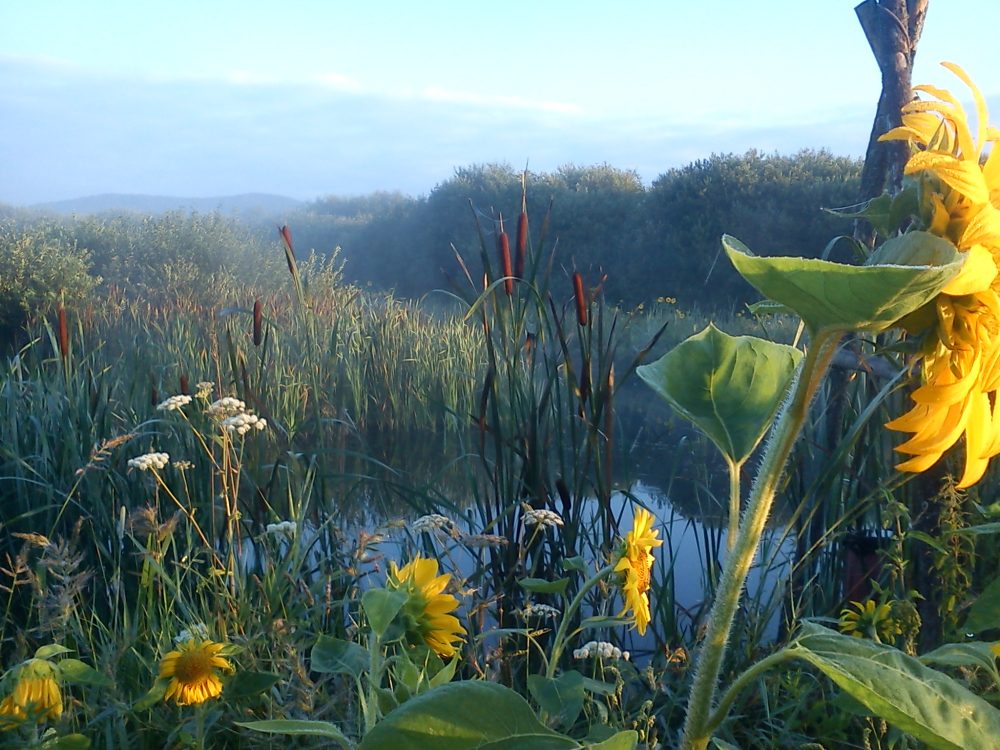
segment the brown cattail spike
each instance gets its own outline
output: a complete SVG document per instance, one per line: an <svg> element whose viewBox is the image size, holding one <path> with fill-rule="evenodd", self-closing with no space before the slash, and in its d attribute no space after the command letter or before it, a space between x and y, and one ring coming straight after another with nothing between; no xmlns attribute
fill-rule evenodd
<svg viewBox="0 0 1000 750"><path fill-rule="evenodd" d="M520 279L523 279L526 265L528 229L528 216L526 210L522 210L518 219L515 255L515 276Z"/></svg>
<svg viewBox="0 0 1000 750"><path fill-rule="evenodd" d="M576 307L577 319L580 326L585 327L588 322L588 304L584 290L582 276L579 272L574 272L573 277L574 296Z"/></svg>
<svg viewBox="0 0 1000 750"><path fill-rule="evenodd" d="M65 363L69 354L69 339L67 317L64 306L60 303L57 309L58 337L58 345L61 358Z"/></svg>
<svg viewBox="0 0 1000 750"><path fill-rule="evenodd" d="M185 374L181 374L179 378L180 394L183 395L189 395L189 382L188 378Z"/></svg>
<svg viewBox="0 0 1000 750"><path fill-rule="evenodd" d="M498 236L498 245L504 282L505 293L509 296L513 295L513 273L511 256L509 244L509 238L503 227L503 219L501 214L500 219L500 230Z"/></svg>
<svg viewBox="0 0 1000 750"><path fill-rule="evenodd" d="M288 225L284 224L279 228L279 232L287 248L290 252L294 253L291 231Z"/></svg>
<svg viewBox="0 0 1000 750"><path fill-rule="evenodd" d="M255 347L259 347L262 342L262 328L263 324L262 303L259 299L254 301L253 310L253 342Z"/></svg>

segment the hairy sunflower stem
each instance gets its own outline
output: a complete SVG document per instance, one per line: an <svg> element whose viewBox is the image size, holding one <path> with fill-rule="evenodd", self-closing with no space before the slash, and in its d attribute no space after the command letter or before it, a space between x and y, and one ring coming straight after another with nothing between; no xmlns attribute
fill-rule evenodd
<svg viewBox="0 0 1000 750"><path fill-rule="evenodd" d="M565 644L568 629L574 615L581 605L586 593L614 571L614 564L610 564L600 569L594 576L585 581L564 612L553 642L552 652L547 665L546 674L547 679L553 677Z"/></svg>
<svg viewBox="0 0 1000 750"><path fill-rule="evenodd" d="M730 553L734 548L739 527L740 495L742 462L733 461L727 458L730 485L728 530L727 539L727 549Z"/></svg>
<svg viewBox="0 0 1000 750"><path fill-rule="evenodd" d="M699 652L680 746L681 750L706 750L710 739L714 720L716 724L725 717L711 714L717 685L735 615L745 582L772 506L779 480L795 442L808 415L808 408L836 350L842 332L832 331L817 334L803 360L794 382L791 395L783 407L768 444L732 549L727 558L708 620L705 638Z"/></svg>

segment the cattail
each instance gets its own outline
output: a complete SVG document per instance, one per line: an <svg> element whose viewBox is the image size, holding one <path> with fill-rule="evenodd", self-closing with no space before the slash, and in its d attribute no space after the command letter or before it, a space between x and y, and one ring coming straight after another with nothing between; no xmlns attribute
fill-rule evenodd
<svg viewBox="0 0 1000 750"><path fill-rule="evenodd" d="M579 272L574 272L573 277L574 295L576 306L577 319L580 326L585 327L588 322L587 302L584 291L582 276Z"/></svg>
<svg viewBox="0 0 1000 750"><path fill-rule="evenodd" d="M290 229L288 225L284 224L279 228L279 232L289 252L294 253L293 243Z"/></svg>
<svg viewBox="0 0 1000 750"><path fill-rule="evenodd" d="M515 269L515 276L521 280L524 276L526 262L528 230L528 217L527 212L523 207L518 220L517 227Z"/></svg>
<svg viewBox="0 0 1000 750"><path fill-rule="evenodd" d="M57 309L58 325L58 345L61 358L65 363L69 354L69 338L66 312L62 303L60 303Z"/></svg>
<svg viewBox="0 0 1000 750"><path fill-rule="evenodd" d="M262 328L263 324L262 303L259 299L254 301L253 310L253 342L255 347L259 347L262 342Z"/></svg>
<svg viewBox="0 0 1000 750"><path fill-rule="evenodd" d="M579 395L581 403L586 401L589 397L591 393L591 385L590 364L589 357L584 355L582 364L579 388Z"/></svg>
<svg viewBox="0 0 1000 750"><path fill-rule="evenodd" d="M604 423L603 427L605 439L605 465L604 469L605 479L605 495L610 497L614 450L614 405L615 373L613 362L609 369L606 381L604 413Z"/></svg>
<svg viewBox="0 0 1000 750"><path fill-rule="evenodd" d="M561 500L564 517L569 517L572 510L572 501L570 493L565 481L561 478L557 478L556 483L556 490Z"/></svg>
<svg viewBox="0 0 1000 750"><path fill-rule="evenodd" d="M158 406L160 402L158 390L155 384L151 384L150 389L150 402L153 407Z"/></svg>
<svg viewBox="0 0 1000 750"><path fill-rule="evenodd" d="M185 395L189 395L189 382L188 378L185 374L181 374L179 378L180 394Z"/></svg>
<svg viewBox="0 0 1000 750"><path fill-rule="evenodd" d="M505 293L510 297L513 293L513 274L510 249L509 244L509 238L503 227L503 219L501 214L500 219L500 230L498 236L498 245L500 256L503 276L505 277L504 282Z"/></svg>

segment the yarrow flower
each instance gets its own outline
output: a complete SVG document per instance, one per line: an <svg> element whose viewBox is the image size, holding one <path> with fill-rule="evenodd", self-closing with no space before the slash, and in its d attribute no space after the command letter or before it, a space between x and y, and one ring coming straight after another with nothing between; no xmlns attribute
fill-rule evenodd
<svg viewBox="0 0 1000 750"><path fill-rule="evenodd" d="M208 627L202 623L195 623L188 628L182 629L173 639L175 644L179 644L194 640L204 640L208 639Z"/></svg>
<svg viewBox="0 0 1000 750"><path fill-rule="evenodd" d="M537 525L541 527L554 527L563 526L564 523L562 517L556 512L546 509L536 509L527 507L524 512L524 524L527 526Z"/></svg>
<svg viewBox="0 0 1000 750"><path fill-rule="evenodd" d="M624 615L629 609L634 613L635 625L640 635L644 635L651 616L648 594L651 580L651 568L655 559L650 550L663 544L662 540L657 539L659 532L652 528L655 518L646 509L639 507L635 511L632 531L628 532L621 546L619 560L614 570L621 574L621 586L624 602L624 606L619 616Z"/></svg>
<svg viewBox="0 0 1000 750"><path fill-rule="evenodd" d="M165 400L156 407L158 411L169 411L180 410L180 408L191 403L192 399L191 395L180 394L182 395L177 395L171 396Z"/></svg>
<svg viewBox="0 0 1000 750"><path fill-rule="evenodd" d="M159 470L165 468L169 462L169 454L161 452L154 452L145 454L129 459L127 463L128 467L137 469L141 471L147 471L153 469Z"/></svg>
<svg viewBox="0 0 1000 750"><path fill-rule="evenodd" d="M222 419L221 426L231 432L235 432L242 436L249 432L252 429L258 431L263 431L267 426L266 420L248 412L244 412Z"/></svg>
<svg viewBox="0 0 1000 750"><path fill-rule="evenodd" d="M225 397L215 400L205 409L205 413L211 418L220 421L245 411L246 407L245 402L239 399L232 397Z"/></svg>
<svg viewBox="0 0 1000 750"><path fill-rule="evenodd" d="M57 719L62 715L63 706L57 668L50 661L35 658L27 661L19 667L16 682L12 693L0 701L0 732L12 729L24 722L30 720L41 723L48 719Z"/></svg>
<svg viewBox="0 0 1000 750"><path fill-rule="evenodd" d="M553 619L559 617L561 613L559 609L545 604L528 602L518 614L525 620L532 619Z"/></svg>
<svg viewBox="0 0 1000 750"><path fill-rule="evenodd" d="M406 592L408 598L400 611L408 640L412 643L424 643L444 659L455 655L466 631L452 613L459 605L456 596L443 593L451 578L450 574L438 575L438 561L418 556L401 568L392 560L386 584L386 589Z"/></svg>
<svg viewBox="0 0 1000 750"><path fill-rule="evenodd" d="M582 647L573 651L573 658L579 660L591 659L595 657L605 659L626 660L630 660L630 652L621 650L620 648L609 642L599 641L590 641Z"/></svg>
<svg viewBox="0 0 1000 750"><path fill-rule="evenodd" d="M190 470L194 468L194 463L190 461L184 460L178 460L171 463L173 468L179 471L186 471Z"/></svg>
<svg viewBox="0 0 1000 750"><path fill-rule="evenodd" d="M282 536L293 537L297 530L297 524L293 521L284 521L280 522L267 524L265 530L265 534L275 536Z"/></svg>
<svg viewBox="0 0 1000 750"><path fill-rule="evenodd" d="M410 526L411 530L414 534L439 532L446 527L451 525L451 520L444 516L439 514L427 514L415 519Z"/></svg>
<svg viewBox="0 0 1000 750"><path fill-rule="evenodd" d="M487 534L475 534L471 535L465 535L461 537L462 544L470 548L500 547L509 543L508 539L499 535Z"/></svg>
<svg viewBox="0 0 1000 750"><path fill-rule="evenodd" d="M220 655L226 645L206 639L193 638L177 644L177 649L166 654L161 662L158 679L169 681L163 697L164 701L174 700L177 705L191 705L200 704L221 694L223 687L219 672L231 673L235 671L229 660Z"/></svg>
<svg viewBox="0 0 1000 750"><path fill-rule="evenodd" d="M210 381L202 381L195 384L196 391L195 396L200 399L207 400L210 396L215 384Z"/></svg>
<svg viewBox="0 0 1000 750"><path fill-rule="evenodd" d="M899 624L893 616L892 605L888 603L878 604L873 600L868 599L864 602L852 601L850 607L842 609L839 620L839 628L842 633L852 635L856 637L865 637L878 642L892 644L896 635L901 634L902 630Z"/></svg>
<svg viewBox="0 0 1000 750"><path fill-rule="evenodd" d="M902 125L883 135L882 140L908 140L912 151L903 173L917 179L920 211L917 228L946 239L967 256L962 270L931 303L899 322L906 331L924 336L920 353L922 385L911 394L916 405L906 414L887 423L889 429L914 434L895 449L912 457L896 466L901 471L923 472L965 435L965 466L957 487L966 488L981 480L991 457L1000 454L1000 328L1000 284L997 277L1000 258L1000 149L994 145L1000 138L1000 131L989 126L985 99L964 71L952 62L942 64L970 88L977 111L977 129L973 133L963 107L950 92L930 86L915 86L915 90L931 96L931 100L910 102L902 108Z"/></svg>

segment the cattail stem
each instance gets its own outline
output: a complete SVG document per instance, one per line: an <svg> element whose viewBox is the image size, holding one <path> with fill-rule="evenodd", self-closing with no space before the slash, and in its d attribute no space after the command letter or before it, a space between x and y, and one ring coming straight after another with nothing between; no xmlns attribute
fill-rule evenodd
<svg viewBox="0 0 1000 750"><path fill-rule="evenodd" d="M499 231L497 239L499 253L502 273L504 277L504 288L507 296L512 296L513 292L513 272L511 255L509 241L509 237L504 228L502 213L499 218Z"/></svg>
<svg viewBox="0 0 1000 750"><path fill-rule="evenodd" d="M262 329L263 323L262 304L261 300L258 299L254 301L253 310L253 342L255 347L259 347L262 342Z"/></svg>
<svg viewBox="0 0 1000 750"><path fill-rule="evenodd" d="M69 354L69 339L67 318L66 311L62 303L60 303L57 310L58 326L58 345L61 358L65 364Z"/></svg>
<svg viewBox="0 0 1000 750"><path fill-rule="evenodd" d="M584 290L582 276L579 272L574 272L573 279L574 294L578 324L582 327L586 327L588 322L588 304Z"/></svg>

